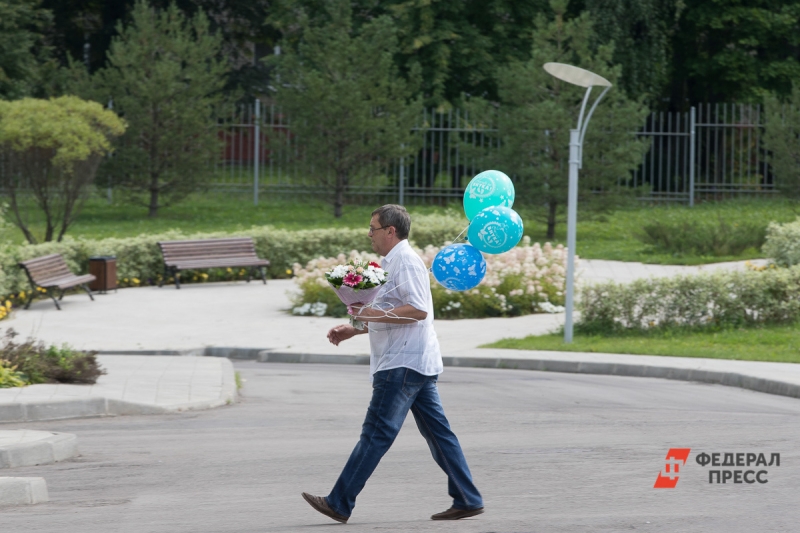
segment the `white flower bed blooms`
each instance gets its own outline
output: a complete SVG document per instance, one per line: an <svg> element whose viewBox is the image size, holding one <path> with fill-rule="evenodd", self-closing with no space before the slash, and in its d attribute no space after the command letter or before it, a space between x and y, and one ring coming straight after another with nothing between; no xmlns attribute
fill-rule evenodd
<svg viewBox="0 0 800 533"><path fill-rule="evenodd" d="M496 255L488 254L484 256L487 263L487 274L479 286L468 291L460 292L445 289L430 276L436 318L475 318L491 316L514 316L540 312L551 313L563 312L562 304L564 295L567 257L566 250L562 245L532 243L526 235L517 247L505 253ZM333 316L344 316L347 310L338 299L325 278L325 273L349 261L355 260L379 262L380 258L375 254L352 250L348 255L340 254L336 257L320 257L309 262L304 266L296 263L293 269L300 292L295 295L296 304L300 307L304 304L326 303L326 314ZM424 249L415 249L429 268L440 248L429 246Z"/></svg>

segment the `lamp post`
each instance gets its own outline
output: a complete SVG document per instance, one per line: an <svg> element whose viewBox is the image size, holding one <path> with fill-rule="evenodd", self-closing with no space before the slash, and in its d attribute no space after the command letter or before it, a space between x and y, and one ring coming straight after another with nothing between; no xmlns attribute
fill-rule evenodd
<svg viewBox="0 0 800 533"><path fill-rule="evenodd" d="M568 83L586 88L576 128L570 130L569 169L567 229L567 243L568 253L566 283L564 343L571 343L573 338L574 281L578 186L578 171L582 166L582 153L583 141L589 121L600 100L613 85L603 77L581 68L565 64L549 62L542 67L554 77ZM604 87L602 92L592 105L584 121L584 114L591 91L593 87Z"/></svg>

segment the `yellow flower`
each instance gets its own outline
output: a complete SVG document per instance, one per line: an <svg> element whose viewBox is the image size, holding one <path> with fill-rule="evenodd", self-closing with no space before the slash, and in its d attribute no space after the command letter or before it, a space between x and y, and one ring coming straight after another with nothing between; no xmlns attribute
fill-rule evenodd
<svg viewBox="0 0 800 533"><path fill-rule="evenodd" d="M287 269L286 272L287 275L291 275L292 274L292 270L291 269Z"/></svg>
<svg viewBox="0 0 800 533"><path fill-rule="evenodd" d="M10 300L6 300L5 302L5 306L7 309L11 309L12 305L11 301Z"/></svg>
<svg viewBox="0 0 800 533"><path fill-rule="evenodd" d="M230 273L232 273L232 271L233 273L232 268L227 268L227 272Z"/></svg>
<svg viewBox="0 0 800 533"><path fill-rule="evenodd" d="M19 298L22 299L24 299L26 295L26 293L25 291L21 291L19 294Z"/></svg>
<svg viewBox="0 0 800 533"><path fill-rule="evenodd" d="M207 273L201 273L201 277L205 280L209 277Z"/></svg>
<svg viewBox="0 0 800 533"><path fill-rule="evenodd" d="M139 284L140 282L141 281L137 278L132 278L132 282L135 284Z"/></svg>

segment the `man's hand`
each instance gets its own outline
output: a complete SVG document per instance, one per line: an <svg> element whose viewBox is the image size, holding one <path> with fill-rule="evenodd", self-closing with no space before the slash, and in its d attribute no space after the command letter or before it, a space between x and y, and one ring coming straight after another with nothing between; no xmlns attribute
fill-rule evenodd
<svg viewBox="0 0 800 533"><path fill-rule="evenodd" d="M327 335L328 340L333 344L337 346L343 341L349 339L358 334L365 333L366 330L361 331L349 325L343 324L330 329Z"/></svg>

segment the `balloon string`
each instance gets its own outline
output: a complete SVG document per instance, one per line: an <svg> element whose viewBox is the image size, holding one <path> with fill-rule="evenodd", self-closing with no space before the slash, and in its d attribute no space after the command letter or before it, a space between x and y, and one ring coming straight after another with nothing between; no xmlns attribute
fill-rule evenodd
<svg viewBox="0 0 800 533"><path fill-rule="evenodd" d="M461 238L464 234L469 228L469 224L453 241L453 243L455 243L457 242L459 238ZM466 242L466 239L465 240Z"/></svg>

